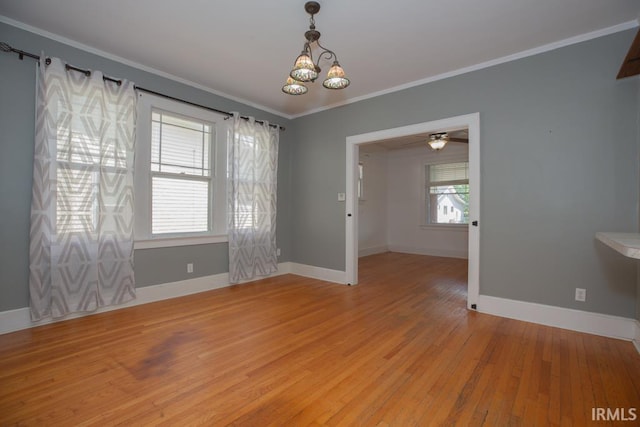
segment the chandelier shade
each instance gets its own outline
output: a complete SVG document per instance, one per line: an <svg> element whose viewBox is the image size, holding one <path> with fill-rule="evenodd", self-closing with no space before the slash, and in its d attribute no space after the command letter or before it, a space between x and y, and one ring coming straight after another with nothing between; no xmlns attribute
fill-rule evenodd
<svg viewBox="0 0 640 427"><path fill-rule="evenodd" d="M290 95L301 95L307 93L308 89L302 82L298 81L291 77L288 77L286 82L282 89L283 92Z"/></svg>
<svg viewBox="0 0 640 427"><path fill-rule="evenodd" d="M349 85L350 81L345 76L344 71L337 61L334 62L329 71L326 78L323 83L323 87L330 89L341 89L345 88Z"/></svg>
<svg viewBox="0 0 640 427"><path fill-rule="evenodd" d="M305 53L307 52L302 52L298 57L295 62L293 69L290 73L290 77L298 81L303 82L313 82L318 77L318 73L314 64L310 56Z"/></svg>
<svg viewBox="0 0 640 427"><path fill-rule="evenodd" d="M300 95L306 93L309 89L302 83L311 82L315 82L321 71L319 64L321 59L329 60L333 59L333 62L323 83L323 87L330 89L343 89L350 85L350 80L346 78L344 70L339 63L336 54L332 51L323 47L319 41L321 33L316 30L314 16L320 9L320 4L315 1L310 1L305 4L305 11L311 15L309 30L304 35L306 40L301 53L295 60L293 68L290 72L286 82L282 89L283 92L292 95ZM317 53L317 59L314 63L314 56L312 47L316 47L320 49Z"/></svg>

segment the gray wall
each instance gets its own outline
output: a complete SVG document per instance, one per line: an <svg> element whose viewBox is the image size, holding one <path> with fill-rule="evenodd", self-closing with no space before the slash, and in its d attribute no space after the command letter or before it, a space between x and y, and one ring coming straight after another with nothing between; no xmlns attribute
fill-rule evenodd
<svg viewBox="0 0 640 427"><path fill-rule="evenodd" d="M481 211L480 294L634 318L636 309L636 267L634 261L623 257L596 241L593 235L598 231L636 231L638 227L637 205L639 196L637 124L638 100L638 78L616 81L615 77L635 34L635 29L534 56L300 118L295 120L297 141L293 151L293 261L344 271L345 204L337 201L336 193L345 190L345 140L346 136L477 112L481 114ZM574 302L575 287L587 288L587 303Z"/></svg>
<svg viewBox="0 0 640 427"><path fill-rule="evenodd" d="M639 189L637 124L639 79L614 80L634 35L635 29L561 49L289 121L282 118L0 23L0 40L25 50L58 56L77 66L99 69L111 76L128 78L145 87L224 110L236 110L288 126L280 139L278 240L283 260L340 270L344 270L344 203L337 201L337 193L345 190L345 140L346 136L476 112L481 113L481 146L482 176L480 281L482 294L630 317L636 314L636 264L594 241L595 231L637 231ZM14 55L1 54L0 65L0 311L28 306L28 233L32 170L35 63L31 60L19 61ZM135 251L136 275L139 287L227 271L226 244ZM587 303L573 302L575 286L587 288ZM194 275L183 273L187 259L197 263Z"/></svg>
<svg viewBox="0 0 640 427"><path fill-rule="evenodd" d="M1 53L0 58L0 312L28 306L28 265L29 225L34 135L35 63L32 59L18 60L17 56ZM289 120L138 69L91 54L14 27L0 23L0 40L20 49L39 54L43 49L48 56L57 56L76 66L100 70L109 76L128 79L143 87L201 104L228 111L238 111L242 114L268 120L290 128L292 124ZM227 244L216 244L141 250L134 251L135 272L138 287L219 273L228 271ZM282 251L280 261L287 261L291 258L290 239L291 152L292 138L290 131L280 133L277 241ZM186 262L194 262L194 273L186 275Z"/></svg>

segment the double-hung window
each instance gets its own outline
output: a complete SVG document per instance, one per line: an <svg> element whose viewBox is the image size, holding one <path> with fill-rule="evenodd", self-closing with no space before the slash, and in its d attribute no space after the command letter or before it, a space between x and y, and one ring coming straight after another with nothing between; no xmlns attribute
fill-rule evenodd
<svg viewBox="0 0 640 427"><path fill-rule="evenodd" d="M151 120L152 131L151 146L151 235L159 235L175 233L201 233L210 231L210 210L213 181L210 152L211 153L213 134L213 125L196 119L157 109L152 109Z"/></svg>
<svg viewBox="0 0 640 427"><path fill-rule="evenodd" d="M94 239L98 228L98 204L99 172L101 167L112 168L116 158L110 155L110 150L105 150L105 158L101 159L100 139L84 131L80 120L86 118L82 116L73 118L67 125L57 127L56 164L56 229L56 234L66 234L83 233Z"/></svg>
<svg viewBox="0 0 640 427"><path fill-rule="evenodd" d="M425 208L426 216L425 221L427 225L448 224L468 224L469 206L469 183L468 162L459 162L455 163L433 164L425 165Z"/></svg>
<svg viewBox="0 0 640 427"><path fill-rule="evenodd" d="M176 101L147 94L140 93L138 106L136 168L136 247L146 247L204 243L226 240L226 162L227 126L224 115Z"/></svg>

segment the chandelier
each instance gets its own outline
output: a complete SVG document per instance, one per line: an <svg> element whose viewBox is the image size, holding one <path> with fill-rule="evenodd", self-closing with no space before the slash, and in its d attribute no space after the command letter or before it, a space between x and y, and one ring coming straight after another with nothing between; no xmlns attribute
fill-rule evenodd
<svg viewBox="0 0 640 427"><path fill-rule="evenodd" d="M432 134L431 133L430 138L427 142L432 149L437 151L443 149L449 140L449 135L445 132L438 133Z"/></svg>
<svg viewBox="0 0 640 427"><path fill-rule="evenodd" d="M329 60L333 59L333 62L323 83L324 87L330 89L345 89L350 83L338 61L336 54L332 51L323 47L319 41L321 33L316 30L314 16L320 9L320 4L315 1L307 1L304 7L306 12L311 15L309 30L305 32L305 37L306 41L300 54L295 61L294 66L285 84L282 88L282 92L292 95L302 95L309 90L303 83L310 82L314 82L321 71L319 63L322 58ZM321 49L317 56L316 62L314 64L312 48L311 48L314 43Z"/></svg>

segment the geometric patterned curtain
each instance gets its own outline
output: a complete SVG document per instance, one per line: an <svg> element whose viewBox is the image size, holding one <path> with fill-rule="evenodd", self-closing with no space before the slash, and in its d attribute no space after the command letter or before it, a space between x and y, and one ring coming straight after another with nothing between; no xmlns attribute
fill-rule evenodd
<svg viewBox="0 0 640 427"><path fill-rule="evenodd" d="M73 312L92 311L103 306L123 303L136 297L133 269L133 177L136 99L133 83L124 81L119 84L103 80L102 72L94 71L88 77L83 73L67 69L60 59L52 57L48 66L42 53L38 73L35 142L30 239L30 305L32 321L48 317L61 317Z"/></svg>
<svg viewBox="0 0 640 427"><path fill-rule="evenodd" d="M228 147L228 215L229 277L232 284L277 272L276 217L278 148L279 140L279 129L269 126L268 122L258 123L251 117L247 120L241 118L234 112L232 126L232 134Z"/></svg>

